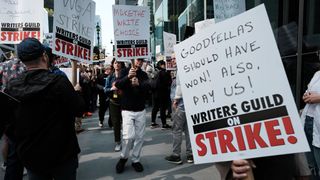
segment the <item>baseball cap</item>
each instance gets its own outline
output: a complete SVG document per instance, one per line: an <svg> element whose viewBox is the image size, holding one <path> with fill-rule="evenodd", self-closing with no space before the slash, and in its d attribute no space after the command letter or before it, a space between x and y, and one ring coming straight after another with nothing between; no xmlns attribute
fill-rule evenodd
<svg viewBox="0 0 320 180"><path fill-rule="evenodd" d="M26 62L34 60L41 56L45 52L45 48L38 39L34 38L27 38L20 42L20 43L18 46L18 55L22 62Z"/></svg>

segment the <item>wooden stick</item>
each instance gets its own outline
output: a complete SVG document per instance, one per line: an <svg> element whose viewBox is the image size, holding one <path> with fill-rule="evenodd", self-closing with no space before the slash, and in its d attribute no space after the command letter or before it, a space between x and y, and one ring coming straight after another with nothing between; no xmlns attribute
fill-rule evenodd
<svg viewBox="0 0 320 180"><path fill-rule="evenodd" d="M72 64L71 62L72 66L72 84L74 87L77 83L77 62L75 60L71 60Z"/></svg>

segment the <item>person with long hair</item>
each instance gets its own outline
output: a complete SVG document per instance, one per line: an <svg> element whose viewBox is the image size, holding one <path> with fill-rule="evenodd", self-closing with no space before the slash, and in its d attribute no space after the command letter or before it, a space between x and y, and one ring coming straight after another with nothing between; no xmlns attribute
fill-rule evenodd
<svg viewBox="0 0 320 180"><path fill-rule="evenodd" d="M122 121L121 110L120 100L121 100L122 91L118 89L115 85L116 82L124 76L124 72L125 66L123 62L119 62L114 59L113 58L111 65L113 69L113 73L107 77L106 81L105 88L104 87L105 92L110 99L109 102L109 113L113 127L114 131L114 139L116 144L115 147L115 151L117 152L121 150L121 125Z"/></svg>

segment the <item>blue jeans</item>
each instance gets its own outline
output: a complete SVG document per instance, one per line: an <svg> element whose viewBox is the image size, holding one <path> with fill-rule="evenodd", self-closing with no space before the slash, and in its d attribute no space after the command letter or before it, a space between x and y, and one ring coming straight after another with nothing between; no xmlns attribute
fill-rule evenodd
<svg viewBox="0 0 320 180"><path fill-rule="evenodd" d="M320 148L316 147L312 145L313 137L313 117L306 116L304 129L311 151L306 153L306 155L309 167L313 175L318 176L319 176L320 158Z"/></svg>
<svg viewBox="0 0 320 180"><path fill-rule="evenodd" d="M26 170L28 170L28 174L29 180L53 180L51 179L58 180L76 180L76 177L78 165L78 159L79 158L75 157L62 164L62 165L52 169L46 172L35 172L29 169Z"/></svg>

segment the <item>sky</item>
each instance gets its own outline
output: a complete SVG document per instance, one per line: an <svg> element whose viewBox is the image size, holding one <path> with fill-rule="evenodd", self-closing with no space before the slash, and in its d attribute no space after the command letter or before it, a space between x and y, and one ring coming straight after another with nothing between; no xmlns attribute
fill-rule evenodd
<svg viewBox="0 0 320 180"><path fill-rule="evenodd" d="M96 3L96 15L100 15L101 21L101 27L102 45L103 49L105 46L106 50L106 53L111 53L106 55L108 55L108 56L112 54L112 46L110 43L111 39L114 43L113 37L114 39L113 30L113 21L112 10L112 6L115 2L115 0L94 0Z"/></svg>

